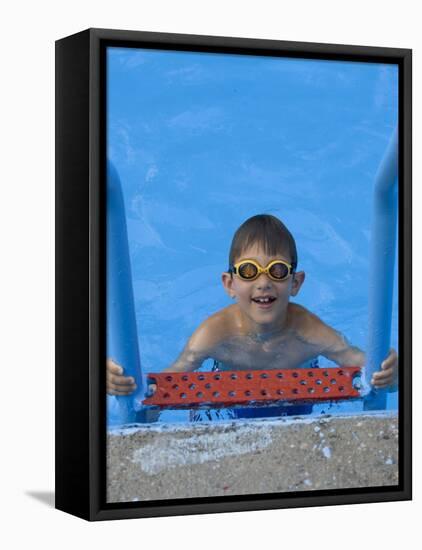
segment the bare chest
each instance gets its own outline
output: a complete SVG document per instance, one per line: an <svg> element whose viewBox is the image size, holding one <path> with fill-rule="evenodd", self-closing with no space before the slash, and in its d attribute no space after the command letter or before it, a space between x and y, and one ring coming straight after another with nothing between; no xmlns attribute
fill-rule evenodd
<svg viewBox="0 0 422 550"><path fill-rule="evenodd" d="M314 357L317 353L315 347L308 344L293 336L271 339L262 341L251 336L241 337L233 338L221 344L215 351L214 358L224 364L226 368L237 370L252 369L262 369L295 368L302 363Z"/></svg>

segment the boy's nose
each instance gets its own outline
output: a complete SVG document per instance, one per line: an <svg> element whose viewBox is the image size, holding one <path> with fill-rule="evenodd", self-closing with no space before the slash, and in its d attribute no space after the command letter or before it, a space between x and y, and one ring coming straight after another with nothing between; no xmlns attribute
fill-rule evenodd
<svg viewBox="0 0 422 550"><path fill-rule="evenodd" d="M272 286L272 282L270 278L264 273L261 273L255 282L256 284L257 289L259 289L268 288Z"/></svg>

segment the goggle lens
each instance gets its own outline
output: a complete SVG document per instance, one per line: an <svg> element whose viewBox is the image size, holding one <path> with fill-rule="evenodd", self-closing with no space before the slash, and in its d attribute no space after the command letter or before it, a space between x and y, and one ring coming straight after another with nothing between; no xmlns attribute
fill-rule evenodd
<svg viewBox="0 0 422 550"><path fill-rule="evenodd" d="M284 279L289 275L289 269L285 264L281 263L276 263L271 266L269 270L269 274L275 279L283 280Z"/></svg>
<svg viewBox="0 0 422 550"><path fill-rule="evenodd" d="M238 269L238 272L239 276L245 279L252 279L256 277L258 273L258 268L254 264L248 262L241 264Z"/></svg>

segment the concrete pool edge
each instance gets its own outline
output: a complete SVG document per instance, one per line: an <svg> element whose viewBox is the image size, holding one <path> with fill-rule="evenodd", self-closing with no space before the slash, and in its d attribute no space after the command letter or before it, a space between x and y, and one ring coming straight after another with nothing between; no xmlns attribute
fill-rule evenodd
<svg viewBox="0 0 422 550"><path fill-rule="evenodd" d="M130 425L110 430L107 437L107 502L125 502L215 496L365 487L398 485L398 427L397 410L369 413L275 418L258 420L243 420L190 424L164 424Z"/></svg>

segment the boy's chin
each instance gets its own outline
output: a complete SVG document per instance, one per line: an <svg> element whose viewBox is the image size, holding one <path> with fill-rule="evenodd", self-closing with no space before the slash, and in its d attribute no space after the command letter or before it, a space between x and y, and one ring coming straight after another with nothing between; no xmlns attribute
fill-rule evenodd
<svg viewBox="0 0 422 550"><path fill-rule="evenodd" d="M278 308L272 305L278 302L272 302L271 307L266 308L257 306L257 303L251 302L248 306L244 307L239 302L238 304L243 314L247 316L249 319L258 325L266 326L267 325L272 325L280 319L281 322L283 317Z"/></svg>
<svg viewBox="0 0 422 550"><path fill-rule="evenodd" d="M278 318L277 311L272 310L262 311L253 311L249 313L249 316L256 324L264 326L271 324L271 325L277 322Z"/></svg>
<svg viewBox="0 0 422 550"><path fill-rule="evenodd" d="M265 303L261 304L251 301L250 312L251 310L252 314L260 318L276 317L279 313L277 305L277 300L270 303Z"/></svg>

